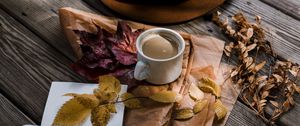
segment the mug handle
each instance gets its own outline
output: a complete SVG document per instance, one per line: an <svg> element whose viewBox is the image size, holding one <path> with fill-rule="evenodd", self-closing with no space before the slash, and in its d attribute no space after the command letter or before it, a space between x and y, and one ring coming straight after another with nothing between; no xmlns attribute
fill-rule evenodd
<svg viewBox="0 0 300 126"><path fill-rule="evenodd" d="M141 61L138 61L135 67L134 74L134 78L138 80L142 80L146 79L149 75L149 65Z"/></svg>

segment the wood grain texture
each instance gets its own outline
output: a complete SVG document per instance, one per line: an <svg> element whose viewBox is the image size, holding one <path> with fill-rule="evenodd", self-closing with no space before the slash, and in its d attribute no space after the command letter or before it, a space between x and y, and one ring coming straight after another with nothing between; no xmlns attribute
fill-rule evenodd
<svg viewBox="0 0 300 126"><path fill-rule="evenodd" d="M61 31L56 11L59 7L68 6L92 12L92 9L88 8L85 4L80 1L73 1L53 0L49 1L43 0L38 1L34 0L14 0L6 1L2 0L0 3L1 8L4 8L5 10L37 35L50 44L44 47L44 41L41 40L27 30L20 26L24 30L20 33L19 23L14 23L9 25L10 31L16 31L12 33L8 31L6 37L1 37L1 47L0 58L5 57L0 65L1 69L0 79L0 84L6 88L0 88L0 90L6 90L13 101L13 102L21 105L37 98L40 94L44 103L32 103L23 107L27 112L31 113L30 116L35 117L35 120L39 120L42 115L41 112L44 107L47 93L51 79L56 78L64 80L75 80L77 78L61 79L71 75L69 71L65 71L65 75L60 76L63 72L59 71L57 76L54 71L61 69L61 62L55 60L63 56L56 52L51 45L71 59L75 59L69 45ZM275 46L275 50L280 53L281 56L295 60L299 63L300 50L299 33L299 21L257 0L248 1L230 0L223 6L219 8L225 15L231 15L241 10L248 16L261 15L263 18L263 26L268 28L268 38L272 41ZM179 25L165 26L170 28L177 29L197 34L198 33L207 34L226 40L226 38L214 24L203 18L199 18L193 21ZM6 47L2 47L2 41L8 41ZM2 65L6 66L12 64L13 68L4 68ZM54 60L48 63L44 60L49 58ZM26 59L24 65L18 65L25 59ZM48 73L49 68L56 68ZM3 16L1 12L1 22L3 17L7 17L7 15ZM38 110L32 112L30 111L34 108ZM245 115L240 118L250 118ZM29 49L24 51L23 46ZM9 18L7 22L14 19ZM30 88L33 93L28 92ZM26 58L21 58L23 54ZM37 96L30 98L34 94ZM286 121L290 120L287 116ZM8 81L9 85L3 85L7 83ZM41 59L33 59L37 57ZM41 66L40 60L43 62ZM20 90L24 88L26 91ZM293 122L289 122L289 124L293 124ZM36 63L38 68L35 68ZM23 98L26 98L24 103ZM14 47L12 50L10 46ZM31 86L27 84L32 83Z"/></svg>
<svg viewBox="0 0 300 126"><path fill-rule="evenodd" d="M263 27L270 29L275 29L276 32L272 31L267 31L268 40L272 41L273 45L277 45L277 49L278 48L282 49L280 51L285 52L281 56L289 57L294 54L287 52L292 48L296 49L300 47L299 42L299 38L291 42L285 39L290 39L288 34L291 34L290 29L286 29L280 26L273 25L276 21L280 24L288 25L290 28L299 23L298 21L267 5L259 1L254 1L255 7L260 6L260 10L263 18L267 15L275 15L269 13L274 13L268 11L268 9L280 14L281 17L287 17L293 20L290 24L288 20L282 20L278 17L272 21L274 19L271 17L267 17L267 20L263 20ZM202 17L197 19L193 21L178 25L164 26L173 29L185 31L189 33L200 34L206 34L210 35L215 36L226 41L227 39L216 25ZM226 125L262 125L263 121L259 118L256 117L254 112L244 105L238 100L237 103L234 107L236 109L232 113L232 115ZM240 12L240 6L242 6L243 12L249 17L253 17L256 15L256 11L251 13L247 10L253 11L251 6L245 1L227 1L227 3L219 8L221 12L225 13L225 16L231 16L235 13ZM287 124L292 125L296 125L300 122L296 119L287 119L293 115L298 115L299 111L298 110L300 107L296 105L294 109L283 116L279 122L279 124L283 125ZM96 0L85 0L88 4L96 8L101 8L101 3ZM289 44L289 43L296 44L291 47L285 46L280 46L284 40L284 43ZM294 56L296 61L300 61L299 57ZM281 35L286 34L285 38L278 35L278 33ZM224 56L222 62L226 61L228 60ZM295 55L300 55L298 50ZM243 113L239 113L241 109ZM294 34L300 34L298 32ZM295 29L300 29L299 27ZM264 8L261 7L268 7ZM276 38L270 38L275 37Z"/></svg>
<svg viewBox="0 0 300 126"><path fill-rule="evenodd" d="M275 8L292 17L298 20L300 20L300 1L298 0L259 0Z"/></svg>
<svg viewBox="0 0 300 126"><path fill-rule="evenodd" d="M226 126L265 126L265 123L251 110L246 106L240 102L236 102L236 103L227 121Z"/></svg>
<svg viewBox="0 0 300 126"><path fill-rule="evenodd" d="M243 12L247 16L250 21L253 21L255 16L258 15L262 17L262 25L266 30L266 34L267 40L271 41L273 48L277 54L285 58L295 62L300 63L300 29L300 21L295 19L272 7L258 0L245 1L243 0L227 0L224 5L223 5L217 9L222 13L224 17L229 17L229 18L238 12ZM226 41L226 37L221 33L219 28L209 20L205 20L205 18L201 18L179 25L169 26L170 28L182 30L191 33L198 34L203 34L203 33L211 35Z"/></svg>
<svg viewBox="0 0 300 126"><path fill-rule="evenodd" d="M18 126L26 124L35 124L34 122L23 113L7 99L0 93L0 125L3 126Z"/></svg>
<svg viewBox="0 0 300 126"><path fill-rule="evenodd" d="M64 54L70 59L75 60L75 56L74 56L70 45L64 35L61 29L59 22L58 12L57 10L62 7L72 7L80 9L86 11L91 12L93 11L80 0L23 0L11 0L7 1L0 0L0 7L2 8L11 15L32 31L59 51Z"/></svg>
<svg viewBox="0 0 300 126"><path fill-rule="evenodd" d="M2 10L0 10L0 60L1 58L0 67L0 88L1 92L6 95L8 99L18 106L29 117L39 124L41 120L48 93L49 88L52 81L66 81L85 82L85 80L80 77L69 68L69 66L72 62L62 54L32 33Z"/></svg>

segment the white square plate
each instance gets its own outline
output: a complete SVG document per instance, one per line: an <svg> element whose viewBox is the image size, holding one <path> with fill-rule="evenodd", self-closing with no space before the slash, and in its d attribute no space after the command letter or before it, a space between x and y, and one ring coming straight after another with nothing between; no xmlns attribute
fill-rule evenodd
<svg viewBox="0 0 300 126"><path fill-rule="evenodd" d="M92 94L94 89L98 87L98 84L74 83L76 82L52 82L51 88L50 89L43 116L41 126L51 126L54 120L56 114L62 105L72 97L68 96L63 96L64 94L69 93L76 93L81 94L85 93ZM122 103L117 103L116 106L117 113L116 114L112 114L111 118L108 124L108 126L122 126L123 121L124 109L124 104ZM90 119L90 115L81 126L92 126ZM122 85L121 88L120 94L125 93L127 89L127 85Z"/></svg>

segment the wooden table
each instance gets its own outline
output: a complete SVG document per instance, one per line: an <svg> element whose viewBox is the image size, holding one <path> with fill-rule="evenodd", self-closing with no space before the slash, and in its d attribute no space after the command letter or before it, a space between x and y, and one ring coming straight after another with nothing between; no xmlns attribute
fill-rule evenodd
<svg viewBox="0 0 300 126"><path fill-rule="evenodd" d="M65 7L67 6L95 13L100 13L83 1L79 0L1 0L0 3L0 96L0 126L12 125L33 124L40 124L50 85L52 81L64 81L87 82L85 79L79 76L70 69L69 64L75 61L75 57L71 50L71 48L62 32L59 22L57 11L60 7ZM249 18L259 14L263 19L262 25L267 29L267 38L272 42L274 50L281 56L292 60L300 64L300 0L248 0L228 0L225 4L217 9L224 14L229 16L242 10ZM169 26L164 26L174 29L196 34L206 34L211 35L226 41L226 37L221 32L217 26L205 18L199 18L192 21L181 24ZM253 111L252 111L240 101L237 101L227 123L228 126L243 125L265 125L261 119L257 117ZM293 110L284 115L280 120L277 125L291 125L300 126L300 95L296 96L296 105ZM97 8L109 16L114 14L101 5ZM93 5L97 5L97 0L85 0Z"/></svg>

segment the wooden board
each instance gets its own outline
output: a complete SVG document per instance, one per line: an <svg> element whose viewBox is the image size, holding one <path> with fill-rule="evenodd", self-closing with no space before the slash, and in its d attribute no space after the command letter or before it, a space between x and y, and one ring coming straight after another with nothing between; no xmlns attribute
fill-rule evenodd
<svg viewBox="0 0 300 126"><path fill-rule="evenodd" d="M246 106L240 102L236 102L236 103L227 121L226 126L265 126L264 122L258 117L257 117L255 113Z"/></svg>
<svg viewBox="0 0 300 126"><path fill-rule="evenodd" d="M39 1L33 0L10 0L8 1L4 0L0 0L0 7L2 8L15 18L32 31L44 40L48 42L51 46L55 47L57 50L66 55L66 56L74 61L76 56L74 56L70 45L67 41L61 29L59 22L58 12L57 10L62 7L72 7L91 12L93 11L80 0L50 0L52 1L44 0L37 0Z"/></svg>
<svg viewBox="0 0 300 126"><path fill-rule="evenodd" d="M2 10L0 10L0 57L1 60L0 65L1 70L0 75L0 88L6 96L9 96L9 100L17 104L24 113L28 115L31 119L39 124L41 120L42 115L44 107L47 97L49 88L52 81L69 81L84 82L85 80L80 77L71 70L68 65L72 63L68 58L61 54L55 49L40 39L19 23Z"/></svg>
<svg viewBox="0 0 300 126"><path fill-rule="evenodd" d="M292 17L298 20L300 20L300 1L298 0L260 0L265 3L266 3L271 6L275 8Z"/></svg>
<svg viewBox="0 0 300 126"><path fill-rule="evenodd" d="M49 86L51 80L69 80L84 81L68 70L63 74L60 69L63 63L66 65L72 61L66 59L74 59L74 55L73 55L69 45L61 31L56 11L59 7L68 6L87 11L95 12L80 1L71 1L53 0L49 1L43 0L14 0L6 1L2 0L0 3L0 7L2 8L20 22L27 27L30 31L25 29L24 27L11 18L6 19L9 25L10 31L19 31L15 33L8 32L5 38L1 35L1 49L3 49L2 43L9 41L8 45L15 48L5 52L0 52L0 58L5 57L4 62L0 64L0 67L5 69L0 75L0 82L1 90L8 92L9 99L13 101L27 114L35 120L40 121L42 109L44 108L44 103L32 103L28 102L36 97L29 98L34 95L40 96L42 97L37 100L45 102L46 96ZM223 6L218 8L227 15L232 15L240 10L245 11L247 16L253 16L257 14L261 15L263 19L263 25L271 30L268 35L277 47L278 52L282 52L282 56L287 57L291 57L299 63L300 50L299 41L299 21L273 8L272 7L257 0L249 1L230 0ZM197 34L198 33L207 34L226 40L226 38L214 24L204 18L200 18L180 25L166 26L173 29L177 29ZM42 65L35 62L32 63L37 65L38 69L26 62L23 64L21 58L24 54L29 61L36 59L36 61L44 61ZM32 50L21 50L17 56L13 55L12 51L16 51L22 47L26 47ZM1 26L2 24L2 18L9 17L6 13L4 17L1 12ZM241 116L242 120L254 117ZM287 124L297 124L296 119ZM286 118L285 122L289 121L291 117L281 117ZM54 59L46 62L44 57L46 54L46 59ZM7 65L16 66L9 68L5 68ZM242 106L242 110L247 110L247 107ZM66 57L65 57L56 51L63 53ZM33 108L39 109L35 111L31 111ZM61 75L56 75L57 70ZM30 88L33 93L28 92ZM35 58L30 58L32 54ZM60 58L60 62L56 61ZM49 72L49 68L53 68ZM229 121L227 125L231 125ZM36 35L42 39L37 38ZM36 54L41 53L40 56ZM65 76L72 76L71 78ZM25 103L31 103L28 105ZM20 90L25 89L26 91ZM44 43L46 42L50 45ZM32 48L28 46L33 46Z"/></svg>
<svg viewBox="0 0 300 126"><path fill-rule="evenodd" d="M31 124L35 124L34 122L23 113L7 99L0 93L0 124L1 126L18 125Z"/></svg>

